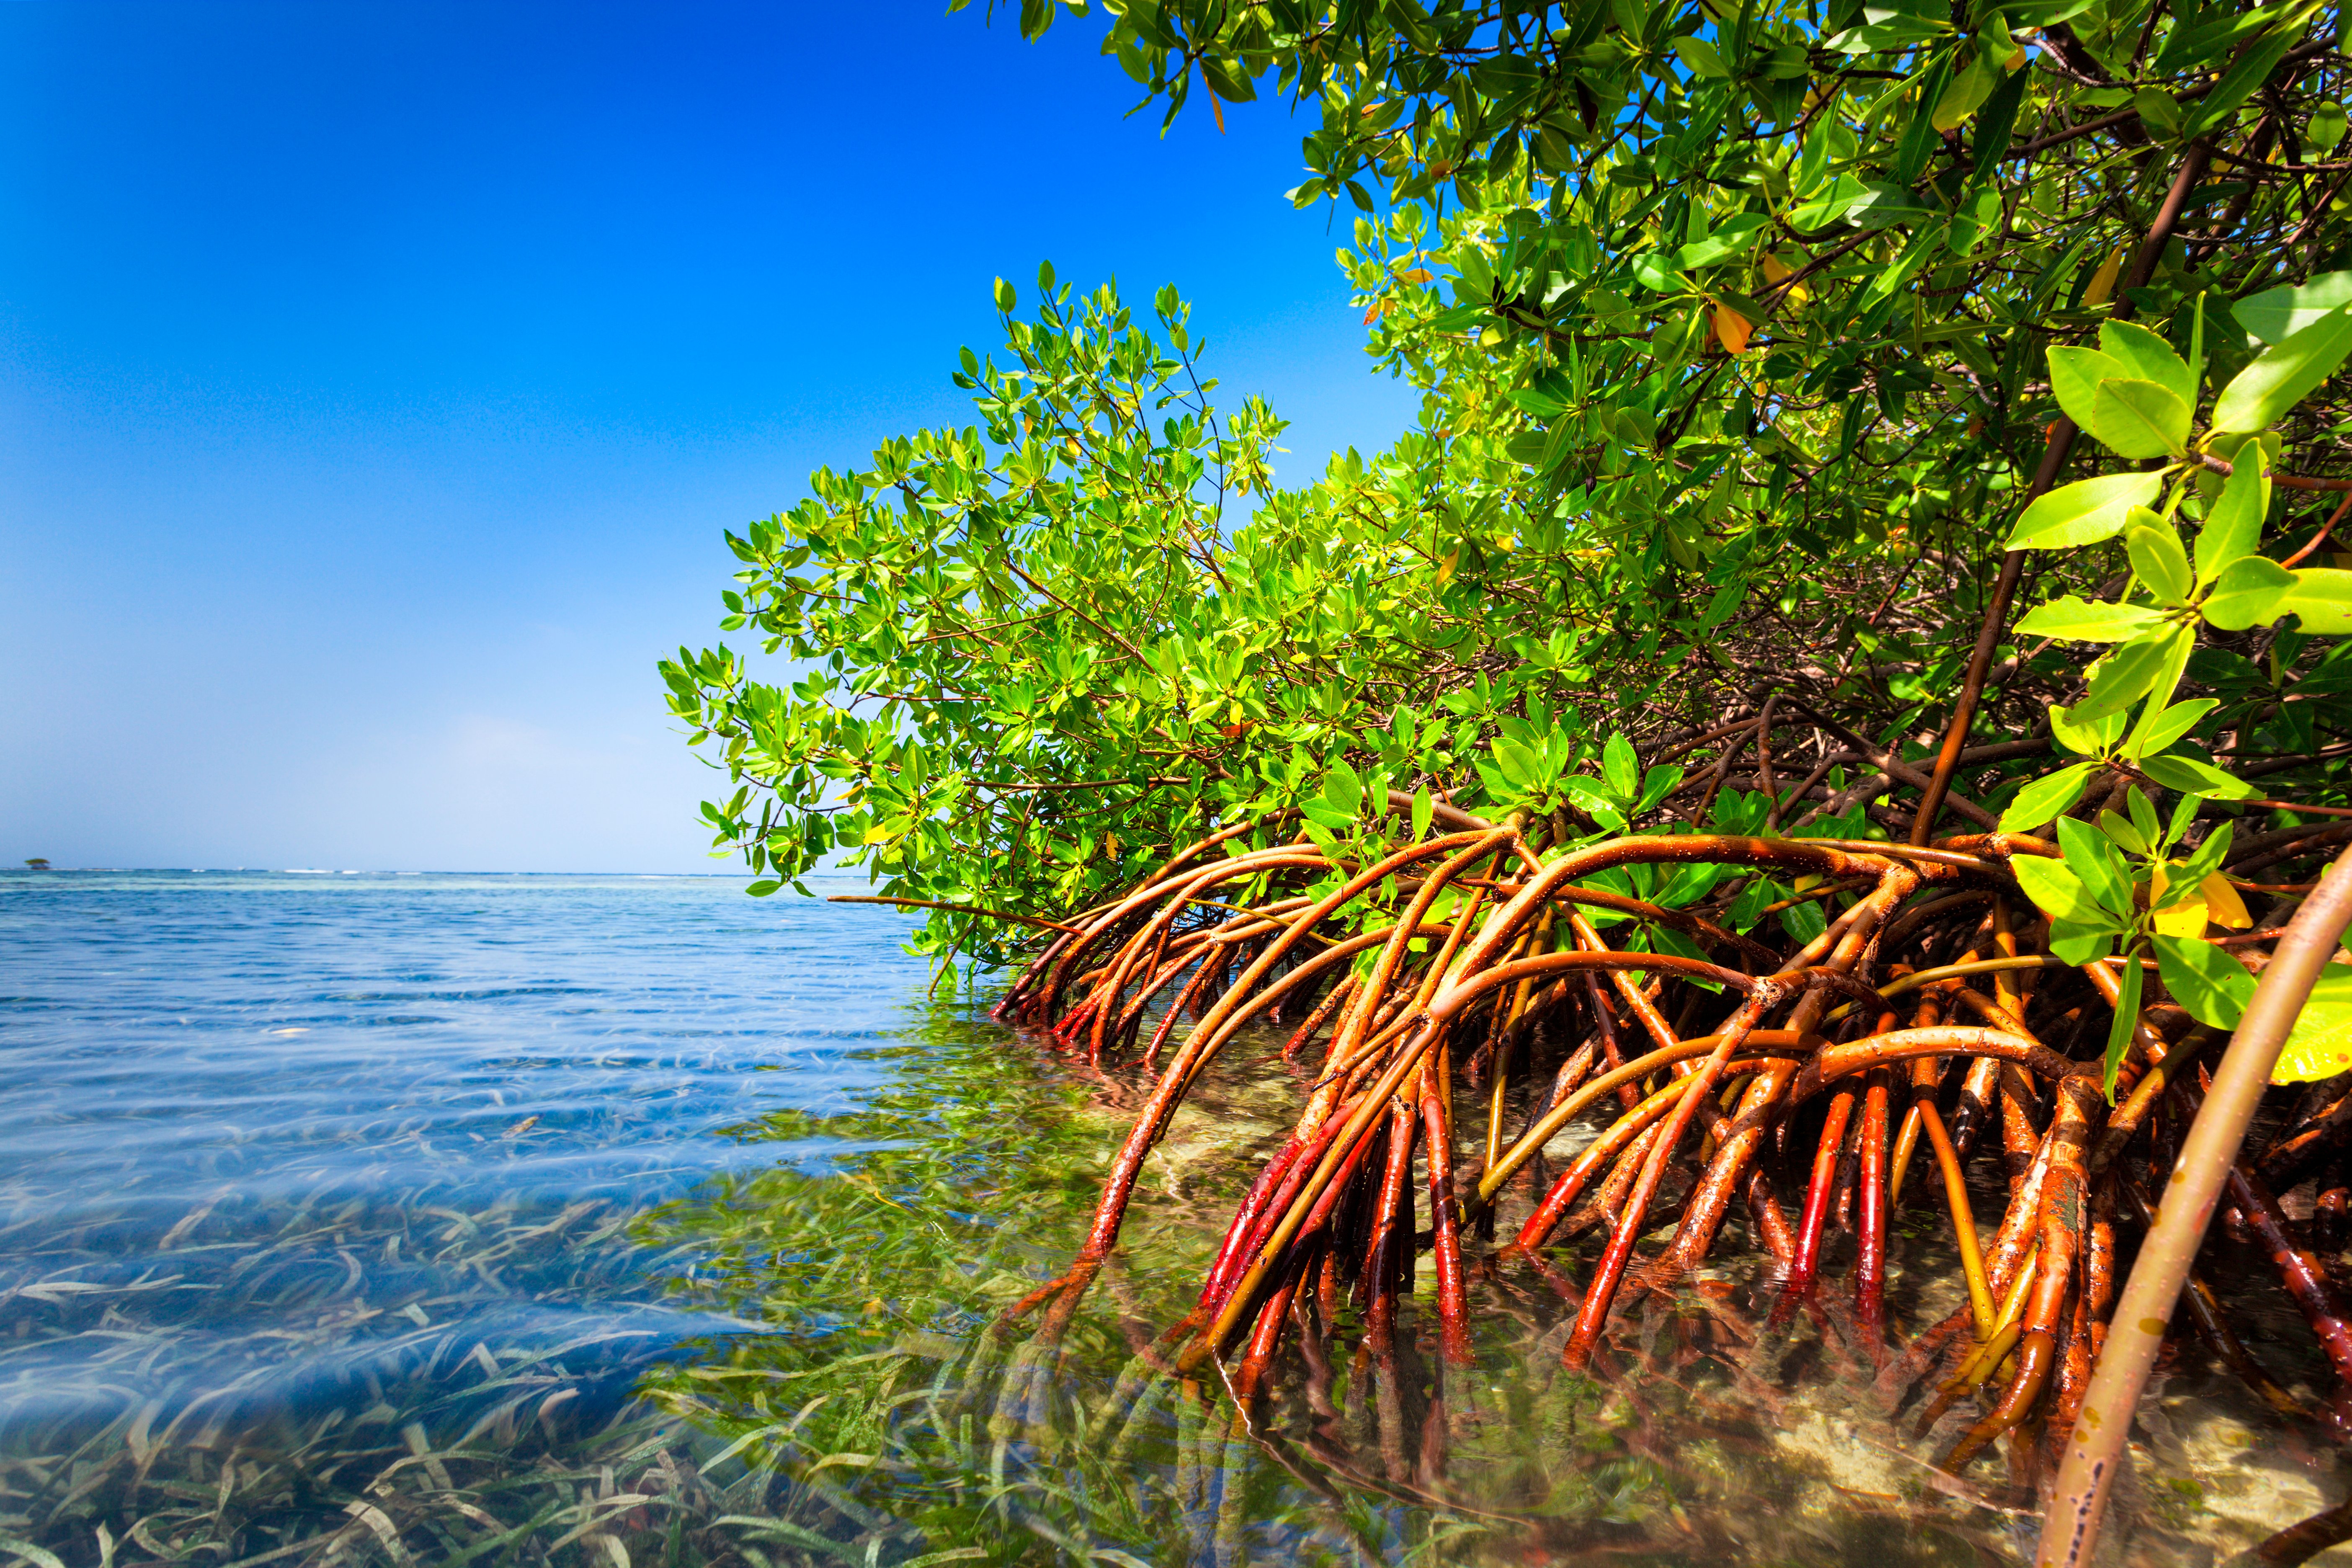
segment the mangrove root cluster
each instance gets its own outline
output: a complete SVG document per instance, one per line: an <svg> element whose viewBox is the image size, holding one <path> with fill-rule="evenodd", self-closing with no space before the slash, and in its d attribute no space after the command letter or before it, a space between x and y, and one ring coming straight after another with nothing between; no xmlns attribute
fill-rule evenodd
<svg viewBox="0 0 2352 1568"><path fill-rule="evenodd" d="M1613 1314L1641 1292L1668 1292L1735 1243L1762 1251L1780 1321L1830 1310L1858 1331L1891 1404L1906 1406L1934 1465L1959 1473L2005 1439L2012 1483L2044 1486L2074 1420L2128 1260L2195 1112L2218 1038L2167 999L2153 968L2111 1089L2103 1078L2125 960L2071 965L2050 953L2048 922L2021 892L2011 866L2055 847L2019 834L1948 837L1930 846L1674 832L1549 850L1548 824L1490 824L1440 805L1425 835L1336 862L1283 819L1236 825L1184 850L1118 900L1056 926L999 1009L1093 1064L1136 1062L1154 1075L1074 1266L1013 1310L1040 1316L1037 1343L1055 1345L1115 1244L1145 1160L1203 1068L1253 1026L1280 1025L1302 1091L1295 1125L1247 1191L1191 1311L1150 1352L1151 1371L1225 1382L1246 1419L1287 1345L1315 1359L1345 1314L1374 1363L1394 1366L1399 1312L1422 1252L1433 1253L1441 1357L1457 1366L1473 1357L1471 1280L1478 1271L1528 1270L1575 1314L1560 1356L1569 1368L1606 1371ZM2352 1198L2352 1096L2340 1079L2281 1090L2230 1178L2222 1226L2260 1244L2338 1378L2352 1380L2352 1318L2321 1254L2342 1243ZM1966 1281L1967 1302L1939 1323L1890 1323L1885 1301L1891 1215L1903 1202L1938 1206ZM2255 1358L2205 1279L2192 1277L2186 1314L2212 1353L2279 1413L2319 1431L2352 1429L2352 1400L2297 1394ZM1766 921L1739 935L1719 921L1752 878L1791 886L1822 913L1802 942ZM1609 889L1612 868L1719 867L1721 896L1677 910ZM2297 890L2246 876L2332 847L2339 830L2244 839L2230 870L2251 894ZM2007 1185L1999 1222L1982 1226L1969 1202L1970 1166ZM2260 920L2226 941L2257 966L2279 931ZM1824 1266L1832 1226L1853 1237L1850 1279L1833 1281ZM2310 1219L2290 1219L2280 1196L2312 1183Z"/></svg>

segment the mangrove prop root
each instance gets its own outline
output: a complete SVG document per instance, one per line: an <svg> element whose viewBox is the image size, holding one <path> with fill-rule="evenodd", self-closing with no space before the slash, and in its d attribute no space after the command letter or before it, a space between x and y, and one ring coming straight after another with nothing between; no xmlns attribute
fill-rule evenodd
<svg viewBox="0 0 2352 1568"><path fill-rule="evenodd" d="M1205 1445L1265 1439L1252 1425L1295 1348L1325 1448L1342 1440L1332 1389L1356 1322L1353 1468L1396 1489L1441 1487L1447 1418L1423 1390L1474 1358L1484 1310L1565 1312L1564 1367L1676 1374L1707 1335L1765 1357L1734 1376L1769 1399L1781 1336L1759 1322L1729 1334L1626 1304L1678 1284L1742 1239L1780 1288L1769 1327L1817 1324L1827 1365L1869 1378L1890 1414L1909 1405L1922 1439L1952 1417L1937 1463L1955 1472L1996 1451L2030 1484L2055 1459L2069 1530L2044 1539L2044 1562L2082 1562L2130 1415L2116 1368L2153 1352L2207 1213L2225 1196L2265 1248L2318 1345L2352 1384L2352 1317L2315 1249L2339 1242L2352 1197L2352 1084L2301 1099L2267 1147L2237 1151L2270 1068L2241 1055L2275 1046L2352 908L2352 857L2327 875L2290 925L2232 940L2263 977L2177 1163L2168 1157L2217 1035L2183 1026L2151 973L2110 1102L2100 1059L2120 992L2113 963L2076 966L2055 956L2009 868L2013 857L2054 854L2041 839L1982 833L1912 845L1673 832L1546 852L1545 834L1451 814L1430 837L1336 863L1303 838L1257 849L1226 828L1101 907L1045 923L1002 1014L1074 1055L1150 1075L1076 1258L1005 1318L1043 1310L1035 1338L1057 1342L1118 1237L1147 1162L1204 1073L1256 1024L1281 1022L1261 1052L1296 1095L1295 1116L1235 1206L1190 1314L1137 1356L1106 1415L1124 1443L1163 1390ZM1611 872L1650 866L1660 883L1692 864L1793 882L1822 929L1776 948L1723 925L1733 899L1674 911L1629 897ZM1957 1252L1967 1303L1937 1322L1907 1324L1887 1281L1912 1245L1893 1215L1900 1199L1941 1208L1933 1226ZM2282 1414L2304 1408L2260 1370L2202 1279L2190 1307L2215 1352ZM1033 1420L1051 1360L1030 1359L1005 1409ZM2280 1182L2317 1183L2308 1235L2280 1212ZM1222 1384L1240 1405L1232 1432L1184 1409ZM1417 1340L1403 1309L1416 1288L1429 1291L1431 1338ZM2134 1220L2139 1183L2166 1187L2163 1211L2137 1225ZM1998 1224L1979 1222L1970 1184L2003 1196ZM2154 1256L2175 1269L2160 1300L2141 1281ZM1768 745L1750 721L1727 744ZM1726 1228L1736 1198L1750 1223Z"/></svg>

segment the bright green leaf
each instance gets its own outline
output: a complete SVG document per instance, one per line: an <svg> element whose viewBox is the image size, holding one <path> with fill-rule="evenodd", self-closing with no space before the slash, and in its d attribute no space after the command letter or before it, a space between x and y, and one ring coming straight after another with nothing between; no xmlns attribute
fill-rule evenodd
<svg viewBox="0 0 2352 1568"><path fill-rule="evenodd" d="M2143 720L2140 729L2133 736L2132 748L2135 754L2150 754L2163 752L2192 730L2218 703L2218 699L2205 698L2173 704Z"/></svg>
<svg viewBox="0 0 2352 1568"><path fill-rule="evenodd" d="M2352 571L2329 568L2305 568L2292 573L2293 585L2277 605L2279 613L2293 613L2299 617L2301 629L2307 634L2334 637L2352 635Z"/></svg>
<svg viewBox="0 0 2352 1568"><path fill-rule="evenodd" d="M2078 925L2106 927L2112 923L2077 875L2063 862L2037 856L2017 855L2010 866L2021 887L2036 906L2056 920L2063 920Z"/></svg>
<svg viewBox="0 0 2352 1568"><path fill-rule="evenodd" d="M2137 765L2158 784L2184 794L2221 798L2252 798L2261 793L2208 763L2178 752L2142 758Z"/></svg>
<svg viewBox="0 0 2352 1568"><path fill-rule="evenodd" d="M2266 429L2327 379L2352 349L2352 311L2338 310L2324 315L2265 352L2234 377L2217 400L2212 416L2215 430L2251 433Z"/></svg>
<svg viewBox="0 0 2352 1568"><path fill-rule="evenodd" d="M1638 796L1641 782L1636 755L1632 745L1622 733L1612 733L1604 746L1601 759L1602 777L1611 794L1619 801L1630 804Z"/></svg>
<svg viewBox="0 0 2352 1568"><path fill-rule="evenodd" d="M2231 307L2231 313L2246 331L2267 344L2277 344L2352 302L2352 271L2339 271L2316 276L2299 286L2280 286L2241 299Z"/></svg>
<svg viewBox="0 0 2352 1568"><path fill-rule="evenodd" d="M2256 978L2224 950L2200 939L2157 935L2152 940L2159 976L2173 1000L2199 1022L2221 1031L2233 1031L2256 988Z"/></svg>
<svg viewBox="0 0 2352 1568"><path fill-rule="evenodd" d="M2091 427L2095 395L2100 383L2111 379L2127 379L2133 373L2125 363L2100 351L2083 346L2061 345L2048 350L2048 367L2053 393L2062 408L2080 427Z"/></svg>
<svg viewBox="0 0 2352 1568"><path fill-rule="evenodd" d="M2087 762L2071 764L2027 785L2002 813L1998 830L2004 833L2029 833L2072 807L2081 797L2100 764Z"/></svg>
<svg viewBox="0 0 2352 1568"><path fill-rule="evenodd" d="M2273 620L2284 613L2283 599L2297 585L2295 575L2261 555L2244 555L2231 563L2220 574L2200 607L2204 619L2218 628L2230 631L2243 630Z"/></svg>
<svg viewBox="0 0 2352 1568"><path fill-rule="evenodd" d="M2163 604L2175 606L2186 601L2193 586L2189 561L2172 526L2158 520L2136 522L2126 529L2125 538L2126 552L2137 579Z"/></svg>
<svg viewBox="0 0 2352 1568"><path fill-rule="evenodd" d="M2132 916L2134 901L2130 872L2110 839L2077 818L2063 817L2057 821L2056 833L2067 868L2074 872L2092 898L2116 923L2127 923ZM2068 918L2083 918L2071 910Z"/></svg>
<svg viewBox="0 0 2352 1568"><path fill-rule="evenodd" d="M2117 453L2130 458L2149 458L2183 452L2190 424L2190 409L2181 398L2156 382L2136 379L2112 379L2102 382L2094 395L2090 434Z"/></svg>
<svg viewBox="0 0 2352 1568"><path fill-rule="evenodd" d="M2158 613L2145 606L2087 601L2069 595L2038 605L2017 623L2016 631L2022 635L2085 642L2120 642L2139 635L2162 621Z"/></svg>
<svg viewBox="0 0 2352 1568"><path fill-rule="evenodd" d="M2092 668L2087 696L2072 709L2078 724L2121 712L2158 687L2166 669L2184 660L2194 637L2185 628L2160 626L2149 633L2115 647ZM2168 700L2171 686L2165 682L2160 695Z"/></svg>
<svg viewBox="0 0 2352 1568"><path fill-rule="evenodd" d="M2053 705L2048 711L2054 737L2063 747L2077 755L2095 756L2105 754L2123 734L2126 721L2124 714L2120 712L2083 720L2076 717L2073 709L2062 705Z"/></svg>
<svg viewBox="0 0 2352 1568"><path fill-rule="evenodd" d="M2101 326L2100 342L2104 354L2121 367L2120 376L2155 382L2192 408L2198 399L2194 369L2157 333L2136 323L2110 321Z"/></svg>
<svg viewBox="0 0 2352 1568"><path fill-rule="evenodd" d="M2110 1030L2104 1057L2102 1086L2108 1101L2113 1102L2118 1072L2131 1044L2139 1016L2145 973L2136 950L2127 949L2123 962L2116 1001L2111 1014Z"/></svg>
<svg viewBox="0 0 2352 1568"><path fill-rule="evenodd" d="M2352 1068L2352 970L2332 963L2323 968L2288 1037L2271 1078L2274 1083L2318 1080L2333 1077Z"/></svg>
<svg viewBox="0 0 2352 1568"><path fill-rule="evenodd" d="M2147 507L2162 494L2163 478L2161 474L2127 472L2084 479L2049 491L2033 501L2020 517L2006 545L2010 549L2036 549L2074 547L2109 539L2122 530L2133 507Z"/></svg>
<svg viewBox="0 0 2352 1568"><path fill-rule="evenodd" d="M2195 584L2200 588L2213 582L2229 564L2256 550L2267 507L2269 484L2259 448L2242 453L2210 509L2196 541Z"/></svg>

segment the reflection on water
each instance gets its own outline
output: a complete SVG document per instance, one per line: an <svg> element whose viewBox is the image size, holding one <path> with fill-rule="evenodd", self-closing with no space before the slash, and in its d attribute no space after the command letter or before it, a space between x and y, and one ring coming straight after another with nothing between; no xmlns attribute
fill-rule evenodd
<svg viewBox="0 0 2352 1568"><path fill-rule="evenodd" d="M750 1113L845 1108L887 1075L877 1061L924 974L895 948L898 917L786 899L755 903L726 879L182 873L0 873L0 1561L12 1536L75 1563L175 1556L202 1546L210 1564L278 1551L286 1561L406 1550L442 1559L518 1529L544 1545L583 1522L581 1487L615 1496L603 1468L655 1435L631 1392L644 1366L731 1321L667 1300L665 1281L692 1275L693 1258L647 1250L629 1226L647 1208L747 1162L826 1163L845 1151L840 1140L754 1149L719 1131Z"/></svg>
<svg viewBox="0 0 2352 1568"><path fill-rule="evenodd" d="M1910 1458L1884 1393L1892 1347L1872 1347L1832 1300L1784 1329L1738 1277L1633 1306L1600 1381L1559 1371L1574 1284L1521 1268L1478 1278L1476 1363L1448 1369L1411 1310L1376 1354L1346 1292L1298 1309L1301 1333L1247 1423L1221 1387L1151 1375L1154 1337L1183 1315L1244 1183L1286 1129L1298 1086L1278 1059L1244 1048L1211 1074L1155 1154L1118 1253L1055 1352L991 1325L1073 1255L1139 1086L1089 1076L987 1022L973 1004L929 1000L891 914L782 899L753 902L719 879L0 873L0 1554L56 1563L724 1564L1001 1563L1973 1563L2017 1556L2029 1522L1991 1482L1954 1494ZM2158 1480L2134 1499L2145 1561L2193 1561L2226 1476L2272 1489L2240 1513L2298 1517L2319 1465L2189 1356L2148 1418ZM1889 1291L1900 1322L1932 1322L1955 1296L1935 1226L1921 1220Z"/></svg>

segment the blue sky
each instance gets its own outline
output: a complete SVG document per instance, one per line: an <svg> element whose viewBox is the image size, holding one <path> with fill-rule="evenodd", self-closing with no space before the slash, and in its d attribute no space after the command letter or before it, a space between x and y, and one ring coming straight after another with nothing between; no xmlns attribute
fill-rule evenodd
<svg viewBox="0 0 2352 1568"><path fill-rule="evenodd" d="M793 504L815 466L853 464L887 436L966 417L947 376L959 345L992 343L991 279L1031 282L1041 257L1082 288L1114 276L1132 300L1170 280L1188 295L1226 398L1260 392L1294 422L1284 473L1303 480L1339 446L1381 446L1412 418L1408 389L1373 375L1331 253L1350 225L1287 206L1305 126L1271 103L1186 115L1166 139L1085 22L1062 21L1042 46L935 5L387 3L7 0L0 9L0 863L648 871L719 869L692 819L708 781L663 715L653 660L682 641L709 641L728 571L720 530Z"/></svg>

